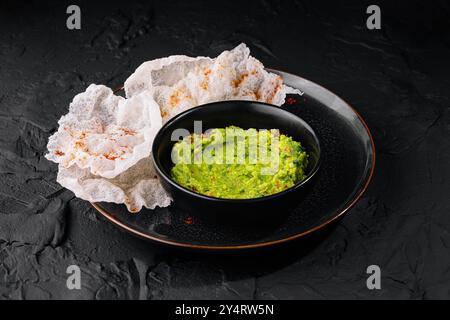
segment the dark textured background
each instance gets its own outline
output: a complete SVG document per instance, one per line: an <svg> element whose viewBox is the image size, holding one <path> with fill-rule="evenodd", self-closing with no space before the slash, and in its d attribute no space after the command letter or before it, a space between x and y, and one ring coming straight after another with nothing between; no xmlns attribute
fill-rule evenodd
<svg viewBox="0 0 450 320"><path fill-rule="evenodd" d="M82 30L70 31L65 27L67 2L60 1L52 3L30 2L19 4L2 1L0 5L0 298L78 299L137 298L159 299L188 298L199 299L218 298L304 299L309 298L450 298L450 99L448 74L450 70L450 7L447 1L377 1L382 11L382 29L372 31L365 28L367 1L324 2L310 1L228 1L212 4L198 1L132 2L128 0L116 3L84 1L74 1L82 9ZM121 84L142 61L173 54L216 55L242 41L250 45L253 54L268 66L292 72L323 85L348 101L362 114L374 134L378 155L376 172L369 190L355 208L333 228L313 238L253 253L215 255L174 250L149 243L126 234L98 216L88 203L78 199L55 183L56 166L43 157L48 136L56 129L59 117L66 112L72 97L93 82L114 87ZM366 288L366 267L372 264L380 265L382 273L382 289L371 291ZM73 263L82 268L82 290L66 289L66 267Z"/></svg>

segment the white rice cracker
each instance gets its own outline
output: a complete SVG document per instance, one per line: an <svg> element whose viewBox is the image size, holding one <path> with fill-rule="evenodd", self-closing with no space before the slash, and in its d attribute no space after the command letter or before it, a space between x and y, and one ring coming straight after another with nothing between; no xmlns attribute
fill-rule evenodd
<svg viewBox="0 0 450 320"><path fill-rule="evenodd" d="M134 165L143 158L149 157L154 137L162 125L162 120L159 108L147 91L127 99L114 95L111 89L105 86L91 84L86 91L77 95L70 104L69 113L60 118L58 131L50 137L47 147L49 152L45 157L54 162L59 163L59 167L67 169L76 166L80 169L86 169L90 174L109 179L116 177Z"/></svg>
<svg viewBox="0 0 450 320"><path fill-rule="evenodd" d="M216 58L200 57L195 58L184 56L172 56L143 63L125 82L125 90L127 97L132 97L143 92L149 93L160 107L162 116L164 121L187 109L206 103L225 100L246 100L259 101L280 106L284 103L287 92L301 94L301 92L283 84L283 80L280 76L265 70L262 63L250 55L250 50L244 43L229 51L225 51Z"/></svg>
<svg viewBox="0 0 450 320"><path fill-rule="evenodd" d="M60 165L57 178L57 182L66 188L71 190L79 198L92 202L110 202L120 204L125 204L128 210L133 213L138 212L144 207L151 209L169 206L172 200L163 188L157 178L151 159L148 157L142 159L136 164L126 171L111 179L107 179L99 176L94 175L86 169L81 169L77 166L73 166L66 168Z"/></svg>

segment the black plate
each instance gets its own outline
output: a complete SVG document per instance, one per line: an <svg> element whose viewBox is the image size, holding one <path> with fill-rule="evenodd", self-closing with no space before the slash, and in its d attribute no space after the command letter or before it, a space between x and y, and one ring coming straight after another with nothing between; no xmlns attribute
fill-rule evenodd
<svg viewBox="0 0 450 320"><path fill-rule="evenodd" d="M319 137L322 149L321 162L321 169L318 173L317 181L308 196L293 210L281 220L258 223L251 225L227 224L219 224L196 217L190 217L187 213L172 206L153 210L143 209L139 214L130 214L124 205L108 203L98 203L92 204L103 216L124 229L144 238L175 246L202 249L211 249L215 250L256 248L284 242L298 238L317 230L334 221L350 209L362 195L371 179L375 164L375 148L369 129L357 112L341 99L324 88L303 78L283 72L270 70L281 75L285 83L304 92L303 96L293 95L288 97L283 108L303 118L314 130Z"/></svg>

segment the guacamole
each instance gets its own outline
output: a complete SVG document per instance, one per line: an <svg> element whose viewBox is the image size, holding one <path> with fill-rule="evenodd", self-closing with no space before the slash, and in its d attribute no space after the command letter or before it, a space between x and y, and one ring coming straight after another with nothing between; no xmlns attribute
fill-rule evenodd
<svg viewBox="0 0 450 320"><path fill-rule="evenodd" d="M204 195L220 198L233 199L241 199L256 198L274 194L289 188L306 178L305 172L309 157L300 142L295 141L290 137L279 133L278 129L264 130L250 129L246 130L235 126L225 128L214 128L203 134L192 134L175 143L172 150L172 160L175 164L171 169L171 178L183 187Z"/></svg>

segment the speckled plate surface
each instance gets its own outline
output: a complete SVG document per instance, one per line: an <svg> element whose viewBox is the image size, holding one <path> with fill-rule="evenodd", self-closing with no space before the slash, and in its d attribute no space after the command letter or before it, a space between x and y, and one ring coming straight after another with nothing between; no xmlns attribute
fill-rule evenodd
<svg viewBox="0 0 450 320"><path fill-rule="evenodd" d="M125 230L147 239L175 246L197 249L227 250L255 248L277 244L299 238L330 224L345 213L358 201L370 182L375 164L375 147L368 127L356 111L340 98L326 89L301 77L275 70L270 70L283 76L285 83L304 92L303 96L289 96L283 108L299 116L309 123L319 137L322 147L322 166L316 184L308 196L292 211L284 215L278 221L261 221L261 223L243 224L238 223L222 224L191 217L189 213L172 207L151 210L145 209L137 214L130 214L124 205L105 203L92 204L104 217Z"/></svg>

